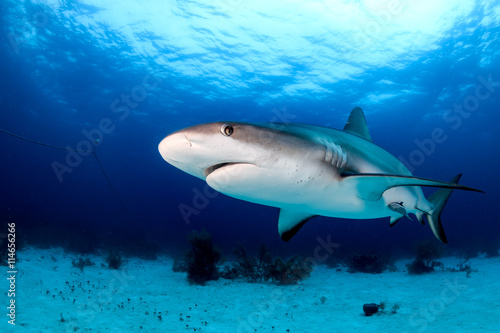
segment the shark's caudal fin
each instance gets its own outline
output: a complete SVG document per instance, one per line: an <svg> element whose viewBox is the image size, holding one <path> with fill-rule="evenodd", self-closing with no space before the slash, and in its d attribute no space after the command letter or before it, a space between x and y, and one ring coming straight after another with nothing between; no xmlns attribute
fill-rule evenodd
<svg viewBox="0 0 500 333"><path fill-rule="evenodd" d="M433 207L430 211L426 212L430 227L436 237L443 243L447 243L447 239L440 219L441 214L453 190L448 188L442 188L431 195L428 200L432 205ZM462 175L460 173L449 182L457 184L460 179Z"/></svg>

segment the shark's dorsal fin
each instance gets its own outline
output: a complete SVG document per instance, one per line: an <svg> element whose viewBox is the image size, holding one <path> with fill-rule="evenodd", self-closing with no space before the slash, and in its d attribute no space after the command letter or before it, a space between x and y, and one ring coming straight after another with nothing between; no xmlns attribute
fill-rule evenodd
<svg viewBox="0 0 500 333"><path fill-rule="evenodd" d="M347 122L343 130L350 133L361 137L367 140L372 141L369 133L368 128L364 114L360 107L355 107L351 112Z"/></svg>
<svg viewBox="0 0 500 333"><path fill-rule="evenodd" d="M278 230L281 238L285 241L289 241L300 229L306 222L318 215L315 215L308 213L293 211L294 210L281 209L280 211L278 225Z"/></svg>

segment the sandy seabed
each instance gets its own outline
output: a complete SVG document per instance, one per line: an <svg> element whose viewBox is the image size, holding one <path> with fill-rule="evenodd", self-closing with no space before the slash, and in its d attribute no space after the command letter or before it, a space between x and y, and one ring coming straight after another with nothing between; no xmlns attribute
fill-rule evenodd
<svg viewBox="0 0 500 333"><path fill-rule="evenodd" d="M47 249L27 248L18 252L17 273L15 277L15 298L8 295L10 285L6 266L2 267L5 277L0 285L4 312L0 332L219 332L280 332L500 332L498 313L500 306L500 258L474 258L469 262L475 271L468 278L465 272L449 272L438 270L433 273L417 276L407 274L405 267L409 260L395 263L399 271L380 274L348 273L344 267L340 270L317 265L309 278L296 285L278 285L270 283L250 283L240 280L225 280L211 281L205 286L196 286L188 284L185 273L173 273L172 268L173 259L165 256L152 261L129 257L119 270L108 269L104 256L88 255L95 265L81 270L71 264L76 255L67 253L60 248ZM362 304L386 302L385 313L368 317L363 315ZM8 307L11 299L15 299L15 326L9 324ZM454 267L460 259L451 257L440 259L447 267ZM396 302L400 307L395 314L390 311Z"/></svg>

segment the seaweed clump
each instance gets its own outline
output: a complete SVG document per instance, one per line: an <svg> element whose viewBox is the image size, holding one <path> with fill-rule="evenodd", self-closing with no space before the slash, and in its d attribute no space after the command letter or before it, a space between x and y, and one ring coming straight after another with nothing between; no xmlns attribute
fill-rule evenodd
<svg viewBox="0 0 500 333"><path fill-rule="evenodd" d="M418 275L428 273L435 271L435 268L438 267L442 269L444 268L444 266L441 262L430 260L415 259L412 263L406 265L409 274L412 275Z"/></svg>
<svg viewBox="0 0 500 333"><path fill-rule="evenodd" d="M471 258L466 258L466 259L459 261L459 263L455 266L458 268L447 268L446 270L450 272L466 272L466 277L469 278L472 272L476 272L479 270L475 269L472 269L471 265L468 263L470 259Z"/></svg>
<svg viewBox="0 0 500 333"><path fill-rule="evenodd" d="M237 259L236 265L232 269L227 266L223 276L225 278L243 278L252 283L270 281L285 285L296 284L300 281L310 276L313 268L309 261L302 260L298 255L284 261L279 257L273 258L265 245L260 245L258 258L254 258L248 255L241 244L235 252Z"/></svg>
<svg viewBox="0 0 500 333"><path fill-rule="evenodd" d="M417 245L416 256L412 263L406 265L409 274L414 275L429 273L435 271L435 268L438 267L444 270L444 266L441 262L434 260L442 256L443 249L436 242L430 241L425 241Z"/></svg>
<svg viewBox="0 0 500 333"><path fill-rule="evenodd" d="M258 257L249 256L241 244L239 246L235 252L236 257L236 261L233 265L218 269L221 262L220 252L212 245L212 237L205 231L200 233L195 232L190 235L189 240L191 244L191 250L183 260L175 259L172 268L174 272L188 272L188 280L190 284L205 285L207 281L216 280L220 278L232 280L239 279L245 279L249 282L253 283L270 281L285 285L296 284L300 281L310 276L313 269L311 262L307 260L303 260L298 255L287 260L283 260L279 257L273 257L265 245L260 245Z"/></svg>
<svg viewBox="0 0 500 333"><path fill-rule="evenodd" d="M88 257L84 259L83 257L78 257L77 259L73 259L72 262L72 266L75 267L79 268L81 271L82 272L84 271L84 267L90 266L94 266L95 264L95 263L91 261Z"/></svg>
<svg viewBox="0 0 500 333"><path fill-rule="evenodd" d="M207 281L214 280L218 280L219 276L218 265L220 262L220 252L214 248L211 235L204 231L200 232L194 232L188 237L191 244L191 252L188 253L186 263L189 284L205 285Z"/></svg>
<svg viewBox="0 0 500 333"><path fill-rule="evenodd" d="M387 266L386 262L376 255L372 254L368 255L355 255L351 260L349 264L349 273L355 273L359 272L366 273L379 274L386 270Z"/></svg>
<svg viewBox="0 0 500 333"><path fill-rule="evenodd" d="M123 263L123 260L118 251L111 251L106 259L107 265L108 263L108 268L113 269L119 269Z"/></svg>

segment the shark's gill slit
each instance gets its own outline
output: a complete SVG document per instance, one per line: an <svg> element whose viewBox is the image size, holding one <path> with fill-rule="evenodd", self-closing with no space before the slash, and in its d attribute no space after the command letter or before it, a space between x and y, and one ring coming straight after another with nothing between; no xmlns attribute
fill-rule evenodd
<svg viewBox="0 0 500 333"><path fill-rule="evenodd" d="M340 146L339 146L332 143L328 144L325 144L325 153L324 160L331 165L340 169L345 167L347 163L347 155L345 149L344 149Z"/></svg>
<svg viewBox="0 0 500 333"><path fill-rule="evenodd" d="M324 161L330 164L333 159L333 152L331 148L327 145L325 145L325 152Z"/></svg>
<svg viewBox="0 0 500 333"><path fill-rule="evenodd" d="M346 166L347 162L347 155L345 150L340 146L338 146L338 148L340 152L340 163L337 164L337 166L339 169L343 169Z"/></svg>

